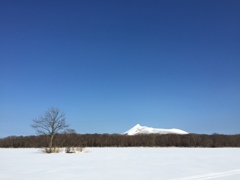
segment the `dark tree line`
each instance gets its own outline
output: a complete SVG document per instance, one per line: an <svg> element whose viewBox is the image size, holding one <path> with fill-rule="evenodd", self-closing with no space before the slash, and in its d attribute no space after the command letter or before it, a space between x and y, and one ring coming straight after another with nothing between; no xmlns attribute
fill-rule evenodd
<svg viewBox="0 0 240 180"><path fill-rule="evenodd" d="M139 135L131 136L115 134L87 134L66 133L62 134L56 134L53 142L53 146L60 147L70 147L68 146L77 147L137 147L141 146L146 147L240 147L240 135L222 135L218 134L208 135L195 134L179 135L172 134L162 135L157 134L143 135ZM25 147L48 147L49 139L50 137L46 135L40 135L38 136L12 136L0 139L0 147L12 147L16 148Z"/></svg>

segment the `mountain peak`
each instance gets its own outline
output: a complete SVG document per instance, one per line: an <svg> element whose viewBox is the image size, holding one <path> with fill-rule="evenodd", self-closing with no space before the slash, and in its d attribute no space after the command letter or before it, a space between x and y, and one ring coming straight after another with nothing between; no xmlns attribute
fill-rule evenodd
<svg viewBox="0 0 240 180"><path fill-rule="evenodd" d="M133 128L140 128L142 126L140 124L136 124Z"/></svg>
<svg viewBox="0 0 240 180"><path fill-rule="evenodd" d="M124 133L123 134L129 135L146 134L188 134L187 132L179 129L165 129L153 128L145 126L140 126L142 125L138 124L136 125L132 128Z"/></svg>

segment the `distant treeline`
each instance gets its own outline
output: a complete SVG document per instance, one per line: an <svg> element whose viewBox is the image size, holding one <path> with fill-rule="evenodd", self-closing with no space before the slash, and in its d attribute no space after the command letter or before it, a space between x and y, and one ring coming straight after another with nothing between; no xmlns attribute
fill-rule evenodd
<svg viewBox="0 0 240 180"><path fill-rule="evenodd" d="M139 146L148 147L240 147L240 135L222 135L218 134L208 135L195 134L179 135L173 134L161 135L157 134L143 135L145 134L139 135L131 136L115 134L57 134L53 143L54 146L59 147L141 147ZM31 148L48 147L48 136L41 136L11 136L4 138L0 139L0 147L8 148L9 147L18 148L22 147L27 148Z"/></svg>

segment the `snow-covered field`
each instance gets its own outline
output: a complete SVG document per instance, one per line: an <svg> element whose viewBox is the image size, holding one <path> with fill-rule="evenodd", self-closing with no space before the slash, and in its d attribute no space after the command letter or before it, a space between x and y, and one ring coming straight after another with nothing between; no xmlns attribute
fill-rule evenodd
<svg viewBox="0 0 240 180"><path fill-rule="evenodd" d="M71 179L92 180L164 180L168 179L181 180L204 180L209 179L232 180L240 180L240 148L154 148L85 148L87 152L72 154L58 153L60 154L43 154L40 149L0 149L0 179L25 180L46 179L67 180Z"/></svg>

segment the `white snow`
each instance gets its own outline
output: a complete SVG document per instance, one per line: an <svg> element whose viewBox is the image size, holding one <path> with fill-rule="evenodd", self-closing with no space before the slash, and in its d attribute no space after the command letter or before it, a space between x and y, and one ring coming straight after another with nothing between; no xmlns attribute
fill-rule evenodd
<svg viewBox="0 0 240 180"><path fill-rule="evenodd" d="M123 134L131 135L144 134L188 134L188 133L182 130L178 129L162 129L149 127L145 126L142 126L138 124L136 125L132 128L124 133Z"/></svg>
<svg viewBox="0 0 240 180"><path fill-rule="evenodd" d="M89 153L65 154L67 153L51 154L44 154L38 149L6 149L0 148L0 179L9 180L45 180L49 179L64 180L78 179L85 180L170 180L204 180L208 179L229 180L240 180L240 148L154 148L85 148Z"/></svg>

